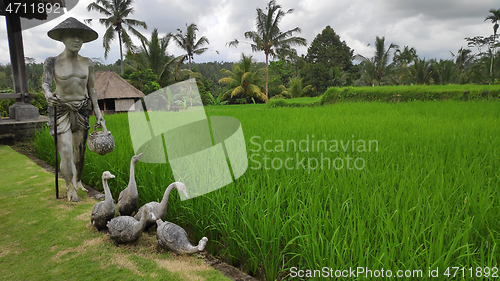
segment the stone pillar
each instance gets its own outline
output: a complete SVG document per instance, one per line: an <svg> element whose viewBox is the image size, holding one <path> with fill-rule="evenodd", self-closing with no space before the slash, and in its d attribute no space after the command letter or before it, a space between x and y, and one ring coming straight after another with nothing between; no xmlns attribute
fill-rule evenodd
<svg viewBox="0 0 500 281"><path fill-rule="evenodd" d="M7 13L6 16L6 21L10 55L13 74L14 89L15 93L19 93L23 94L20 98L16 98L16 103L9 108L9 115L10 119L15 119L19 121L38 119L39 115L38 109L29 103L29 99L26 75L21 24L20 18L18 15Z"/></svg>

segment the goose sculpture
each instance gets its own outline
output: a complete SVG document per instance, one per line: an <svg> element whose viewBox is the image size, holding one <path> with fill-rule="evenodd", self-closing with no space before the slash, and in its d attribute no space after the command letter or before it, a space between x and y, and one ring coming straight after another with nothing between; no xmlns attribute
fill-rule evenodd
<svg viewBox="0 0 500 281"><path fill-rule="evenodd" d="M131 158L130 169L130 177L128 185L120 194L119 197L117 207L120 216L130 216L137 210L138 206L138 194L137 187L135 179L135 165L139 160L143 153L139 153L141 154L136 155Z"/></svg>
<svg viewBox="0 0 500 281"><path fill-rule="evenodd" d="M107 181L109 179L116 178L109 171L105 171L102 175L102 181L104 189L105 195L105 200L97 203L94 207L92 211L91 218L91 223L96 229L100 231L105 229L107 222L113 218L115 214L115 208L114 203Z"/></svg>
<svg viewBox="0 0 500 281"><path fill-rule="evenodd" d="M145 208L141 211L142 219L138 221L134 217L128 216L120 216L112 219L108 222L107 226L109 231L110 237L116 244L123 243L127 243L132 242L138 239L144 230L146 224L147 218L151 216L154 220L155 217L154 214L150 214L149 209Z"/></svg>
<svg viewBox="0 0 500 281"><path fill-rule="evenodd" d="M165 217L167 210L167 206L168 200L170 193L174 188L183 193L187 197L189 197L186 190L186 186L180 182L174 182L168 186L164 193L161 203L155 202L151 202L144 205L138 210L135 216L136 220L140 220L142 215L141 209L146 208L150 210L150 214L154 214L155 218L154 219L150 216L147 220L146 227L146 230L156 224L156 219L160 219Z"/></svg>
<svg viewBox="0 0 500 281"><path fill-rule="evenodd" d="M198 252L203 251L209 238L204 237L200 240L198 246L192 246L188 240L188 236L185 230L179 226L173 223L167 221L163 222L160 218L156 221L157 225L157 243L163 248L174 252L178 254L190 254Z"/></svg>

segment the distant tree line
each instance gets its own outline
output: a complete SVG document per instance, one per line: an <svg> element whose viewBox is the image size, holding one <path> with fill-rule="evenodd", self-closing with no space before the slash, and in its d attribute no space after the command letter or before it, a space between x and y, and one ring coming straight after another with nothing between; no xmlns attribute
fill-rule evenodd
<svg viewBox="0 0 500 281"><path fill-rule="evenodd" d="M293 47L308 44L303 37L294 36L302 30L298 27L283 32L278 25L285 15L292 13L294 9L284 10L273 0L268 3L266 9L257 9L256 22L257 30L244 32L245 40L237 39L227 43L234 48L240 44L249 43L255 52L264 52L266 62L256 62L251 55L243 54L240 62L217 62L195 63L194 58L208 50L209 40L204 36L197 36L198 28L196 24L186 24L186 30L177 29L177 33L159 34L158 29L154 28L149 39L144 36L134 27L147 28L147 23L129 18L133 11L133 0L98 0L88 5L88 10L97 11L106 16L98 20L108 29L103 39L104 57L111 51L111 44L118 36L121 58L112 64L106 65L99 59L94 59L96 71L113 71L118 73L131 84L146 94L183 80L195 78L204 104L263 103L270 98L290 98L321 95L330 87L358 86L401 85L491 84L497 84L500 77L500 53L496 51L499 45L497 33L500 19L500 10L491 9L485 19L493 24L493 35L465 37L468 48L461 48L455 52L450 52L451 59L428 59L420 57L415 48L386 42L385 37L376 36L374 44L375 50L373 56L363 56L355 53L330 26L326 26L311 42L305 55L299 56ZM26 66L29 92L38 94L33 103L39 107L42 113L46 113L46 104L41 93L41 77L44 65L26 57ZM10 65L0 65L0 92L12 92L12 71ZM184 51L183 55L176 57L166 51L172 42ZM14 100L0 100L0 111L4 117ZM131 41L130 34L140 39L140 45L136 46ZM125 25L131 34L126 32Z"/></svg>

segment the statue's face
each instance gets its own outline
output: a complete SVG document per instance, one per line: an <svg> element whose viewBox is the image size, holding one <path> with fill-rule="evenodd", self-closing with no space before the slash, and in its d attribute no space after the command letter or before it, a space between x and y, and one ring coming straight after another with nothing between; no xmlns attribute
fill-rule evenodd
<svg viewBox="0 0 500 281"><path fill-rule="evenodd" d="M67 32L63 35L62 40L62 41L66 47L66 48L70 50L70 51L77 52L81 49L83 42L83 41L79 35L75 32Z"/></svg>

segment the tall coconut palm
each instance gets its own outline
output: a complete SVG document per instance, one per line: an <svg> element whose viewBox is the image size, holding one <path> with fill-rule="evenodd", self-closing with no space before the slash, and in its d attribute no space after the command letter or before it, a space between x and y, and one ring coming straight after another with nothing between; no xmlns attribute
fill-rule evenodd
<svg viewBox="0 0 500 281"><path fill-rule="evenodd" d="M395 44L391 43L387 49L385 47L385 37L379 38L381 37L376 36L375 47L376 48L374 56L371 60L359 54L355 56L355 58L364 62L369 65L368 61L372 62L374 69L374 76L380 86L382 79L391 71L391 66L389 62L391 50L399 48L399 46Z"/></svg>
<svg viewBox="0 0 500 281"><path fill-rule="evenodd" d="M128 50L133 48L132 40L124 27L127 26L129 31L143 41L145 38L141 33L134 28L135 27L140 26L147 30L147 26L145 22L126 18L135 12L132 6L134 2L133 0L97 0L87 6L87 10L90 11L94 10L107 16L99 19L99 22L104 25L107 29L103 37L103 46L105 50L104 57L107 59L110 49L110 43L114 40L116 35L118 35L120 51L121 73L123 73L123 54L122 45L124 45ZM91 23L93 19L86 19L85 23Z"/></svg>
<svg viewBox="0 0 500 281"><path fill-rule="evenodd" d="M494 46L496 40L496 36L499 26L498 22L500 21L500 9L497 10L493 9L488 10L491 14L486 17L484 21L490 21L494 24L493 27L494 35L491 43L490 44L491 61L490 66L490 78L492 82L493 80L493 60L494 56L492 51L491 50Z"/></svg>
<svg viewBox="0 0 500 281"><path fill-rule="evenodd" d="M296 32L300 33L301 29L297 27L288 31L282 32L278 25L285 15L293 12L293 8L285 12L281 9L281 5L277 5L275 0L271 0L266 7L266 12L259 8L257 8L257 12L256 21L257 31L248 31L244 33L245 38L252 41L251 46L253 52L263 51L265 55L266 61L265 92L267 98L268 96L269 56L273 57L284 57L295 52L291 47L300 45L305 46L307 43L305 38L292 36ZM240 42L236 39L229 43L229 46L237 46Z"/></svg>
<svg viewBox="0 0 500 281"><path fill-rule="evenodd" d="M178 33L174 35L172 35L174 40L178 46L188 53L185 55L189 62L189 68L191 71L191 63L194 58L194 54L200 55L209 49L202 46L210 44L207 37L203 36L196 42L196 33L198 29L196 24L193 23L188 26L186 23L187 30L184 35L181 29L177 29Z"/></svg>
<svg viewBox="0 0 500 281"><path fill-rule="evenodd" d="M223 93L222 94L221 101L234 97L238 97L240 96L246 100L247 97L251 97L256 98L265 102L267 101L267 96L263 94L259 85L261 82L261 69L256 69L256 65L253 60L252 56L248 57L243 54L241 61L233 66L232 71L225 69L220 70L222 73L228 76L219 80L218 83L223 83L229 85L229 90Z"/></svg>

